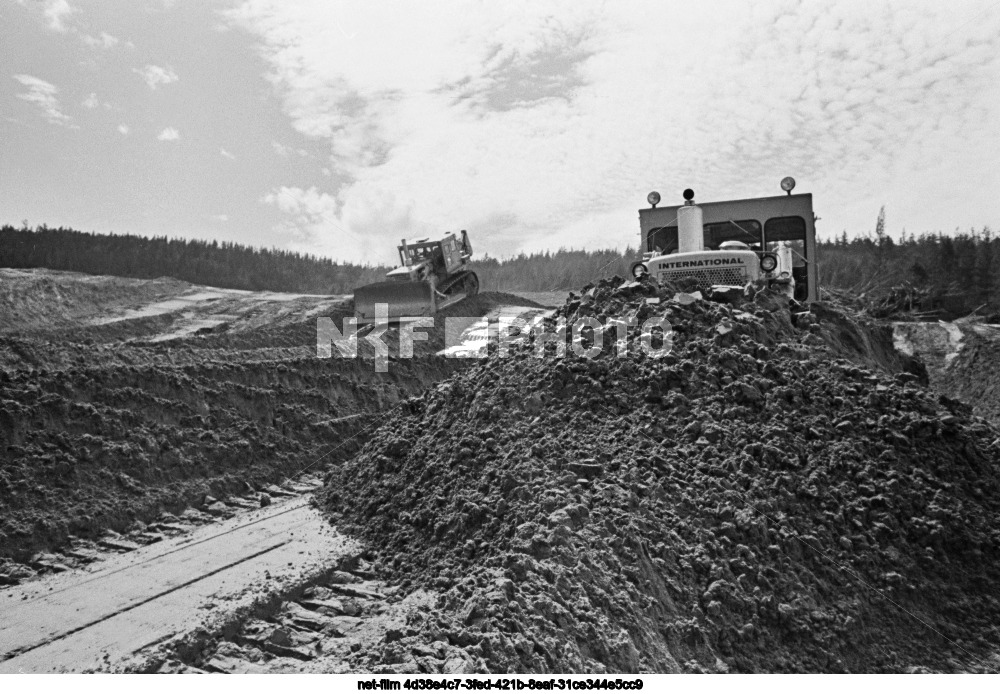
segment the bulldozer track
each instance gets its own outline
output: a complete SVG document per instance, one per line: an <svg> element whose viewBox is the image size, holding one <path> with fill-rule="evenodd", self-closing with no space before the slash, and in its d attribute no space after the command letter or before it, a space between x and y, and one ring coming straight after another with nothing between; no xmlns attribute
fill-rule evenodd
<svg viewBox="0 0 1000 694"><path fill-rule="evenodd" d="M73 672L115 667L143 648L189 633L232 612L293 587L326 570L340 558L354 551L354 542L337 533L305 499L299 499L272 506L224 521L224 527L202 527L188 536L181 536L106 560L112 565L95 575L79 571L66 572L14 588L0 597L0 613L5 614L0 630L0 672Z"/></svg>

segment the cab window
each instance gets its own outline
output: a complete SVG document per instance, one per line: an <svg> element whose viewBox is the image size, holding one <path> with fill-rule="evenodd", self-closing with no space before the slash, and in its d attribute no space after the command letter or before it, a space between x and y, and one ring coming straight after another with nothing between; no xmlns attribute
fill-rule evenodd
<svg viewBox="0 0 1000 694"><path fill-rule="evenodd" d="M723 222L704 224L704 242L707 249L718 250L721 243L728 241L739 241L747 244L751 249L761 251L762 245L761 224L756 220L731 220Z"/></svg>
<svg viewBox="0 0 1000 694"><path fill-rule="evenodd" d="M678 226L670 226L652 229L647 235L647 252L656 252L664 254L675 252L678 248Z"/></svg>
<svg viewBox="0 0 1000 694"><path fill-rule="evenodd" d="M775 252L782 243L789 246L792 252L792 275L795 280L795 299L803 301L808 297L808 287L806 235L806 224L803 218L799 216L770 218L765 224L764 233L767 250Z"/></svg>
<svg viewBox="0 0 1000 694"><path fill-rule="evenodd" d="M779 217L770 219L765 223L764 234L767 244L767 250L772 251L778 246L778 242L785 241L793 250L793 264L796 268L805 266L807 261L806 240L806 225L804 219L798 216L789 217Z"/></svg>

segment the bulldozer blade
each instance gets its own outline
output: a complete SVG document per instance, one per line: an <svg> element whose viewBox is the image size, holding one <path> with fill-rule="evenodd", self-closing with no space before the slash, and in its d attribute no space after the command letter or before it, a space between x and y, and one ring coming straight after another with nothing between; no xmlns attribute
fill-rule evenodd
<svg viewBox="0 0 1000 694"><path fill-rule="evenodd" d="M385 314L379 312L376 304L388 304L388 316L390 320L402 317L417 317L434 315L436 308L432 285L426 282L394 281L387 281L368 285L356 289L354 294L355 312L360 323L375 321L385 318Z"/></svg>

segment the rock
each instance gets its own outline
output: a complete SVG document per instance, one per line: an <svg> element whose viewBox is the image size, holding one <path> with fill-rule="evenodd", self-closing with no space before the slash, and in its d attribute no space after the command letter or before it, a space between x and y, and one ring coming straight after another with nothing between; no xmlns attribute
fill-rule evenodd
<svg viewBox="0 0 1000 694"><path fill-rule="evenodd" d="M328 576L327 581L328 584L344 585L349 584L358 583L362 580L356 576L347 572L338 570L333 572Z"/></svg>
<svg viewBox="0 0 1000 694"><path fill-rule="evenodd" d="M340 600L332 599L321 600L305 599L300 601L301 605L307 609L313 611L330 616L334 616L344 614L344 605Z"/></svg>
<svg viewBox="0 0 1000 694"><path fill-rule="evenodd" d="M297 627L303 628L315 631L322 631L326 626L330 624L330 620L326 613L319 611L315 611L293 602L285 604L284 616L288 619Z"/></svg>
<svg viewBox="0 0 1000 694"><path fill-rule="evenodd" d="M231 509L225 504L221 502L215 502L206 506L205 511L215 516L222 516L232 513Z"/></svg>
<svg viewBox="0 0 1000 694"><path fill-rule="evenodd" d="M453 656L446 660L442 669L443 674L476 674L477 671L472 660L462 656Z"/></svg>
<svg viewBox="0 0 1000 694"><path fill-rule="evenodd" d="M292 646L293 642L287 630L280 628L276 628L270 632L267 638L267 641L272 644L280 646Z"/></svg>
<svg viewBox="0 0 1000 694"><path fill-rule="evenodd" d="M603 465L592 459L580 461L572 461L567 463L567 468L577 476L587 479L593 479L599 477L603 472Z"/></svg>
<svg viewBox="0 0 1000 694"><path fill-rule="evenodd" d="M739 383L737 386L737 396L743 401L753 403L760 402L763 398L763 396L757 387L746 383Z"/></svg>
<svg viewBox="0 0 1000 694"><path fill-rule="evenodd" d="M103 547L114 550L125 552L132 551L142 546L132 541L110 537L105 537L97 541L97 544Z"/></svg>
<svg viewBox="0 0 1000 694"><path fill-rule="evenodd" d="M204 670L208 672L234 674L263 674L269 672L266 666L230 657L219 656L217 655L208 660L204 666Z"/></svg>

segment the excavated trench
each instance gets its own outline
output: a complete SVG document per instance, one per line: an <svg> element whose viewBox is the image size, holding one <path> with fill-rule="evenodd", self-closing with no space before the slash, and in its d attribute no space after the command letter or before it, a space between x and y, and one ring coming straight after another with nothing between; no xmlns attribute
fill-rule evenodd
<svg viewBox="0 0 1000 694"><path fill-rule="evenodd" d="M444 344L442 327L431 329L431 340L417 343L416 359L393 359L388 373L377 373L365 344L358 359L317 358L316 315L344 318L344 309L326 297L274 297L222 290L224 304L211 292L168 280L147 283L46 272L4 271L4 281L20 280L24 286L4 289L0 309L10 314L0 345L0 584L16 584L32 577L81 564L74 556L91 552L95 543L130 547L160 538L146 526L174 523L180 515L213 517L209 507L241 497L234 510L301 473L317 473L354 455L372 429L398 405L469 363L434 355ZM512 297L487 294L452 308L452 314L480 315ZM215 320L223 311L230 321L180 338L164 339L194 323ZM50 322L36 299L25 305L28 290L40 291L59 319ZM389 332L390 351L398 351Z"/></svg>

